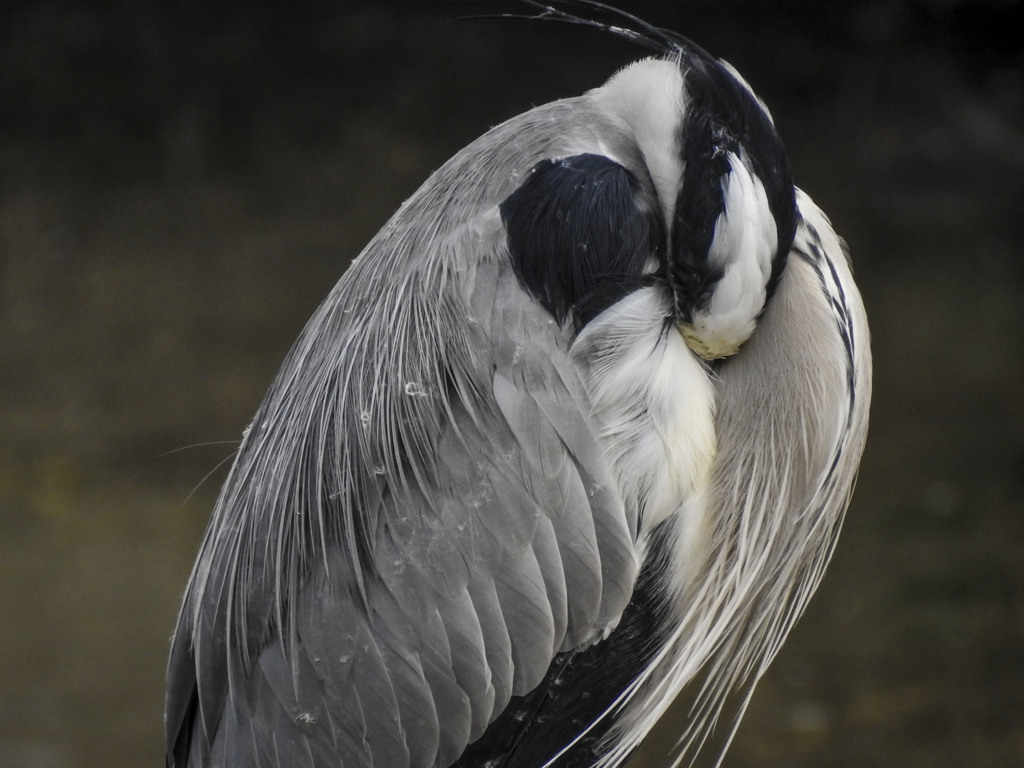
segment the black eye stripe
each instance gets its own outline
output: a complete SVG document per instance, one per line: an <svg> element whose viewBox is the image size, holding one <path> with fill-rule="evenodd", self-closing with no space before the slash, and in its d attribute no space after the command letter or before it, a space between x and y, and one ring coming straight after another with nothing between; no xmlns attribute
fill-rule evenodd
<svg viewBox="0 0 1024 768"><path fill-rule="evenodd" d="M531 171L525 182L499 205L507 235L512 264L523 286L561 323L571 315L579 328L625 295L651 280L643 272L647 258L661 252L664 232L657 206L651 203L636 176L618 163L597 154L583 154L561 159L541 161Z"/></svg>
<svg viewBox="0 0 1024 768"><path fill-rule="evenodd" d="M673 291L676 314L683 322L690 322L694 311L707 306L715 283L722 277L721 269L711 264L708 259L717 220L724 208L724 193L722 180L729 172L728 152L736 152L739 143L714 116L710 111L694 107L688 114L683 126L683 147L684 175L673 218L673 250L669 276Z"/></svg>
<svg viewBox="0 0 1024 768"><path fill-rule="evenodd" d="M764 186L770 210L777 226L778 247L767 289L771 295L783 268L795 233L796 221L795 195L785 149L768 116L743 85L718 63L710 60L693 67L685 74L689 105L679 133L685 172L673 219L673 245L668 272L678 316L688 322L694 312L707 306L715 284L722 276L721 269L709 263L708 256L718 218L724 209L724 182L730 169L727 155L744 153L754 173Z"/></svg>

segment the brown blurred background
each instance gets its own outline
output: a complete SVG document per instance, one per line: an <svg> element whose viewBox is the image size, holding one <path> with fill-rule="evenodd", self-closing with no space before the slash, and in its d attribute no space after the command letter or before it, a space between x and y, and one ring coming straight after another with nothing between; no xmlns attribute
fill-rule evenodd
<svg viewBox="0 0 1024 768"><path fill-rule="evenodd" d="M161 764L162 679L168 640L192 560L232 449L295 334L359 249L428 172L486 128L537 103L592 88L641 51L602 35L546 25L450 21L478 7L446 2L161 3L154 0L7 0L0 10L0 768L134 768ZM771 107L790 152L796 175L850 242L873 325L876 390L871 437L844 537L824 586L757 693L727 766L1020 766L1024 764L1024 64L1020 3L946 0L754 3L665 0L622 5L690 36L737 66ZM654 767L671 739L663 736L638 762Z"/></svg>

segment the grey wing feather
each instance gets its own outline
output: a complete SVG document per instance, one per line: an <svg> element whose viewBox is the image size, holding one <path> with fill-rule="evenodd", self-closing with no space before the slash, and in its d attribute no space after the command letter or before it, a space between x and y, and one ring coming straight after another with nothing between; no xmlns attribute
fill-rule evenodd
<svg viewBox="0 0 1024 768"><path fill-rule="evenodd" d="M407 204L328 298L297 343L247 435L206 537L180 619L172 653L166 724L172 765L448 765L503 709L511 696L531 690L543 677L555 653L594 642L614 627L631 596L637 567L635 511L626 511L602 456L584 388L566 352L570 337L521 287L507 262L500 220L492 208L423 236L400 225L430 207L430 195L463 193L497 201L502 193L463 181L480 170L469 157L447 169ZM389 291L382 295L383 269L391 270ZM507 128L498 140L513 142L516 130Z"/></svg>

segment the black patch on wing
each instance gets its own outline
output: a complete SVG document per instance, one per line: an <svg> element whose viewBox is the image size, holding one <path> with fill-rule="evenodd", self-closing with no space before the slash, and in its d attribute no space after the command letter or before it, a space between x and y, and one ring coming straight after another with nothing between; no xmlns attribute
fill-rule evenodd
<svg viewBox="0 0 1024 768"><path fill-rule="evenodd" d="M724 208L724 184L729 170L728 153L744 149L767 194L769 206L777 225L778 245L767 290L770 297L778 282L795 234L796 224L795 195L786 152L768 116L743 85L720 64L706 55L693 55L687 59L686 86L690 102L680 130L684 168L682 187L676 202L673 224L673 245L668 272L675 299L677 316L684 322L691 322L694 311L707 307L715 284L722 276L721 269L709 263L708 256L717 220Z"/></svg>
<svg viewBox="0 0 1024 768"><path fill-rule="evenodd" d="M657 206L652 204L636 176L618 163L597 154L583 154L555 160L544 160L533 167L524 183L500 204L500 213L506 229L512 264L521 283L560 324L573 314L578 329L629 293L651 282L652 276L642 274L647 258L662 253L663 228Z"/></svg>
<svg viewBox="0 0 1024 768"><path fill-rule="evenodd" d="M633 597L616 628L608 638L585 650L560 653L555 657L543 682L528 694L515 697L478 740L469 746L452 768L479 768L484 765L505 768L536 768L543 765L593 723L637 677L661 647L670 628L664 581L669 564L671 523L663 523L655 530L647 559L638 577ZM614 716L608 716L592 727L557 763L560 768L591 767L604 751L604 739L614 722Z"/></svg>

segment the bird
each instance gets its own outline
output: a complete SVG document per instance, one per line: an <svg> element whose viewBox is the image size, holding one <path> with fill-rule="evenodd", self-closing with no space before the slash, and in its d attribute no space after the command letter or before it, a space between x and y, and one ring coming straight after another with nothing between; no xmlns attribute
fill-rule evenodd
<svg viewBox="0 0 1024 768"><path fill-rule="evenodd" d="M767 107L735 69L685 38L601 2L525 2L531 18L594 27L646 46L651 55L633 61L588 92L535 107L496 126L446 161L406 200L346 270L295 341L240 443L198 552L171 643L165 705L167 767L520 768L623 765L678 696L690 702L671 761L701 755L718 720L727 720L725 752L756 686L815 591L837 542L865 444L871 391L870 333L847 247L813 199L794 185L788 157Z"/></svg>

